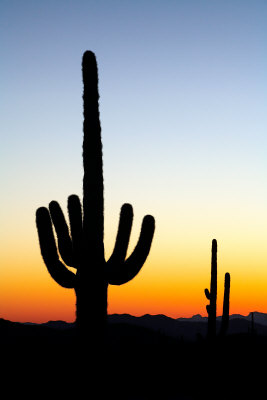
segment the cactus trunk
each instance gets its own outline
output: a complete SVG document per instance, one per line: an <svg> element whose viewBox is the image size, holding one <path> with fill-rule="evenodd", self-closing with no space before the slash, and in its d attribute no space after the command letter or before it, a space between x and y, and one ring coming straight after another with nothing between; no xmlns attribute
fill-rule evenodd
<svg viewBox="0 0 267 400"><path fill-rule="evenodd" d="M75 288L76 300L76 325L79 336L88 340L89 336L94 343L101 341L101 343L106 331L107 319L107 301L108 283L103 279L96 279L93 287L89 288L86 282L87 276L82 274L81 277L77 279L78 282ZM79 275L78 271L76 275Z"/></svg>
<svg viewBox="0 0 267 400"><path fill-rule="evenodd" d="M105 259L104 258L104 194L101 130L99 114L98 74L96 60L94 56L91 52L86 52L83 57L82 68L84 88L83 95L83 113L84 117L83 128L83 164L84 168L83 187L83 219L82 258L80 267L76 273L77 281L75 286L76 300L76 321L77 327L80 333L86 334L91 325L100 333L105 328L107 316L107 293L108 283L104 276ZM88 282L93 281L95 283L88 289Z"/></svg>
<svg viewBox="0 0 267 400"><path fill-rule="evenodd" d="M90 258L93 254L97 260L104 260L104 247L103 243L104 229L104 194L102 153L101 130L99 115L99 107L98 102L99 98L98 89L98 76L96 60L92 52L86 52L83 57L82 69L83 75L84 90L83 94L84 116L83 129L84 133L83 140L83 163L84 167L83 188L83 231L84 247L87 254L89 249Z"/></svg>

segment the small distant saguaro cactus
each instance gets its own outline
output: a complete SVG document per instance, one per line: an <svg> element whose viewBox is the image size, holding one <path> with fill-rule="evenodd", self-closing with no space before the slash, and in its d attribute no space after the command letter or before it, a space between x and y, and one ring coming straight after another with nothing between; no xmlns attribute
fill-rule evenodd
<svg viewBox="0 0 267 400"><path fill-rule="evenodd" d="M39 208L36 213L36 221L39 238L41 253L47 268L52 277L62 287L75 289L76 298L76 324L79 333L83 336L92 335L96 338L102 336L105 329L107 317L107 297L108 285L121 285L133 279L144 264L149 253L154 233L155 224L153 216L148 215L144 217L138 242L131 255L126 260L126 255L131 231L133 216L133 210L131 204L124 204L121 209L117 235L113 252L109 260L105 261L104 246L104 204L101 129L99 117L98 92L98 75L95 55L90 51L86 51L83 56L82 66L84 90L83 94L84 114L83 163L84 167L83 190L83 207L78 196L74 195L68 197L69 228L60 206L56 201L52 201L48 208L44 207ZM58 239L56 243L53 231L53 225ZM71 270L66 266L76 269L76 273Z"/></svg>
<svg viewBox="0 0 267 400"><path fill-rule="evenodd" d="M210 302L206 307L208 315L208 338L214 338L216 335L216 320L217 298L217 243L216 239L212 239L212 245L211 268L211 274L210 289L209 291L206 287L205 292L205 294L207 298Z"/></svg>
<svg viewBox="0 0 267 400"><path fill-rule="evenodd" d="M206 307L208 314L208 333L207 335L208 339L215 339L216 335L216 328L217 306L217 243L216 239L213 239L212 242L211 270L210 290L205 289L205 294L207 298L210 302ZM230 274L227 272L225 275L224 288L224 292L223 309L221 326L220 333L222 336L226 334L229 324L229 315L230 293Z"/></svg>

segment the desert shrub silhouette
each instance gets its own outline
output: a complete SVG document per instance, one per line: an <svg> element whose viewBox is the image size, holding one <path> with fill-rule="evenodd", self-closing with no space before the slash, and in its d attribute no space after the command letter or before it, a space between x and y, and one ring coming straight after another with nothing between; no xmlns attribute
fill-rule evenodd
<svg viewBox="0 0 267 400"><path fill-rule="evenodd" d="M207 335L208 339L214 339L216 336L216 328L217 306L217 243L216 239L212 239L211 271L210 290L205 289L205 293L206 297L210 302L206 307L208 315L208 330ZM230 274L226 272L225 277L224 297L223 308L222 321L221 326L220 335L225 335L227 331L229 323L229 314L230 280Z"/></svg>
<svg viewBox="0 0 267 400"><path fill-rule="evenodd" d="M138 242L131 255L126 260L126 255L130 236L133 218L133 207L129 204L124 204L121 209L117 235L113 252L109 260L105 261L104 246L104 195L101 130L99 115L98 73L96 59L94 53L90 51L86 51L83 56L82 67L84 90L83 95L84 115L83 132L83 163L84 167L83 188L83 206L77 195L70 195L68 199L69 228L60 206L56 201L51 201L48 208L44 207L38 208L36 215L36 221L42 257L51 276L62 287L75 289L76 298L76 324L78 333L83 337L90 335L98 338L102 336L106 326L107 316L107 299L108 285L120 285L126 283L136 276L145 262L150 250L155 228L155 222L153 217L148 214L144 217ZM57 243L53 231L53 225L57 236ZM66 267L76 268L76 273Z"/></svg>

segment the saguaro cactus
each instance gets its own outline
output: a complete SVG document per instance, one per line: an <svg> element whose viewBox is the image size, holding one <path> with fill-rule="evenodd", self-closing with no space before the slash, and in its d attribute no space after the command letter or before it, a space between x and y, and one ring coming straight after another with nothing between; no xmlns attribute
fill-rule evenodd
<svg viewBox="0 0 267 400"><path fill-rule="evenodd" d="M210 291L207 289L205 289L205 294L207 298L210 302L206 307L208 314L208 333L207 335L208 339L215 339L216 335L216 325L217 303L217 243L216 239L212 239L211 272ZM221 324L220 335L225 335L229 325L229 321L230 287L230 275L228 272L225 274L224 289L224 294L223 309L222 320Z"/></svg>
<svg viewBox="0 0 267 400"><path fill-rule="evenodd" d="M230 275L228 272L225 275L224 288L224 294L223 307L223 311L221 325L220 333L223 337L225 335L228 329L229 323L229 313L230 293Z"/></svg>
<svg viewBox="0 0 267 400"><path fill-rule="evenodd" d="M48 208L44 207L39 208L36 213L36 220L42 257L50 274L58 284L66 288L74 288L76 296L76 323L78 330L83 336L94 333L94 337L101 336L105 328L107 316L107 296L108 284L121 285L134 278L143 265L149 253L154 233L154 218L149 215L144 217L138 242L131 255L126 260L126 255L131 231L133 216L133 210L131 204L124 204L121 209L117 235L113 252L109 260L105 261L104 248L104 208L101 127L99 118L98 93L98 78L97 65L94 53L86 51L83 56L82 66L84 89L83 95L84 109L84 118L83 161L84 167L83 190L83 208L77 195L71 195L68 199L69 228L59 204L55 201L51 201ZM57 236L57 244L53 232L53 225ZM67 266L77 269L76 273L70 270Z"/></svg>
<svg viewBox="0 0 267 400"><path fill-rule="evenodd" d="M205 292L205 294L207 298L210 302L206 307L208 314L208 338L214 338L216 335L216 319L217 297L217 243L216 239L212 239L212 245L211 268L211 274L210 289L209 291L206 287Z"/></svg>

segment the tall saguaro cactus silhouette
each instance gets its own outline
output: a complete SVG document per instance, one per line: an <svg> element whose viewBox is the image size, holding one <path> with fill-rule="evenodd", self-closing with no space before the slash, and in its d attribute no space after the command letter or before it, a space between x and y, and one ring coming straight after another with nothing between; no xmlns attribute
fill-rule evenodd
<svg viewBox="0 0 267 400"><path fill-rule="evenodd" d="M84 167L83 190L83 205L75 194L68 197L69 228L59 204L55 201L51 201L48 208L44 207L39 208L36 213L36 221L42 257L50 274L58 284L66 288L74 288L76 296L76 323L79 333L83 335L92 334L96 337L104 332L107 318L107 297L108 285L121 285L135 277L142 267L149 253L154 233L155 224L153 216L148 215L144 217L138 242L131 255L126 260L126 255L131 231L133 216L133 210L131 204L124 204L121 209L117 235L113 252L109 260L105 261L104 246L104 204L101 129L99 117L98 92L98 75L95 55L90 51L86 51L83 56L82 66L84 90L83 94L84 110L84 116L83 163ZM56 243L53 231L53 225L58 239ZM77 269L76 273L70 270L67 266Z"/></svg>

